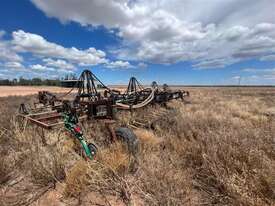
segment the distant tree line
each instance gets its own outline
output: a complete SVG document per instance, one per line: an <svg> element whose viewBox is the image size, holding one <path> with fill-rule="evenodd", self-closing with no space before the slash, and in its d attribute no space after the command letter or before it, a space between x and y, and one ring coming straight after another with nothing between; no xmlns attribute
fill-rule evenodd
<svg viewBox="0 0 275 206"><path fill-rule="evenodd" d="M1 86L5 85L10 86L17 86L15 85L24 86L56 86L60 86L60 80L58 79L42 79L38 78L26 79L22 77L18 78L20 79L16 79L16 78L12 80L6 79L0 79L0 84Z"/></svg>

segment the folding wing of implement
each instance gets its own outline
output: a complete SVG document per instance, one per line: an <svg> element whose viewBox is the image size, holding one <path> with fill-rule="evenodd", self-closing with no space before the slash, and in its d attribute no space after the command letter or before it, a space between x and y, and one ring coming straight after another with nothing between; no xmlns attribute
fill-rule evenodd
<svg viewBox="0 0 275 206"><path fill-rule="evenodd" d="M141 108L147 105L152 104L160 104L164 105L165 104L169 101L175 99L180 99L184 100L184 97L189 96L189 92L181 90L175 90L177 91L172 90L167 86L169 85L164 84L162 89L158 86L156 82L152 82L151 87L144 88L140 83L135 77L131 77L128 85L127 89L124 94L115 96L116 105L121 109L131 109L129 110Z"/></svg>

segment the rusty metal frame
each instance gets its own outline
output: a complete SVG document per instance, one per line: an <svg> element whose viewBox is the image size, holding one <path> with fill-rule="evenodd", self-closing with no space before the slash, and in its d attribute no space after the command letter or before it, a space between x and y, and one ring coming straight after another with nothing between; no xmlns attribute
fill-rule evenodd
<svg viewBox="0 0 275 206"><path fill-rule="evenodd" d="M18 114L19 117L21 117L34 124L37 125L42 128L45 129L49 130L57 126L65 124L64 123L64 121L62 119L62 115L56 111L49 111L45 112L29 114ZM82 120L87 118L87 115L84 115L78 118L80 119L78 120Z"/></svg>

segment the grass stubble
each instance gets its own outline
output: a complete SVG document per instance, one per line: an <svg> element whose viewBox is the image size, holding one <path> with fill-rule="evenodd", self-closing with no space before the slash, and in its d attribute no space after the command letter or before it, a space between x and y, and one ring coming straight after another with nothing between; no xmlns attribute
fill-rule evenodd
<svg viewBox="0 0 275 206"><path fill-rule="evenodd" d="M130 169L131 165L131 159L121 143L109 144L106 140L107 133L103 125L88 123L82 124L87 139L93 139L100 147L99 155L95 161L85 161L81 156L81 150L76 143L61 130L48 132L44 134L47 141L46 147L42 142L37 128L30 125L24 127L11 115L15 112L19 101L25 100L30 101L32 97L8 97L0 100L1 117L0 150L1 155L0 168L0 205L42 205L40 199L45 199L49 191L54 191L59 194L57 202L67 205L256 205L275 205L275 117L273 112L275 108L275 90L263 88L222 88L191 89L190 104L174 101L169 103L167 108L152 106L136 111L132 114L125 112L118 114L118 125L128 125L132 122L141 121L149 124L150 128L135 128L134 132L140 140L141 146L138 156L138 168L134 172Z"/></svg>

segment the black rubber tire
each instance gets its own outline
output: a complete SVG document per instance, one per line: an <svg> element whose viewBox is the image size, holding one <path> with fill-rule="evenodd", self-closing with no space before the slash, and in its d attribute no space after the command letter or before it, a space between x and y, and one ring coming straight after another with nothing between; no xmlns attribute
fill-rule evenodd
<svg viewBox="0 0 275 206"><path fill-rule="evenodd" d="M112 110L112 117L115 121L117 118L117 114L116 116L117 112L117 108L113 107Z"/></svg>
<svg viewBox="0 0 275 206"><path fill-rule="evenodd" d="M88 146L93 157L95 157L97 153L97 149L98 150L96 146L97 145L92 144L94 143L89 143Z"/></svg>
<svg viewBox="0 0 275 206"><path fill-rule="evenodd" d="M135 156L138 154L139 150L139 141L138 139L131 129L123 127L122 127L115 129L115 132L117 136L118 140L120 140L127 144L128 149L129 153Z"/></svg>

